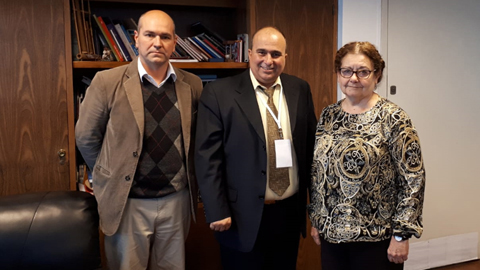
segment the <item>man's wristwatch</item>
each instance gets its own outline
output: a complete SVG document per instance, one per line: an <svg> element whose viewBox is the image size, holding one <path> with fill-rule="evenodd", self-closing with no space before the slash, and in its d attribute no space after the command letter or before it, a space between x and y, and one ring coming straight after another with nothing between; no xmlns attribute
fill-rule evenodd
<svg viewBox="0 0 480 270"><path fill-rule="evenodd" d="M401 242L409 239L409 238L404 236L398 235L394 235L394 239L399 242Z"/></svg>

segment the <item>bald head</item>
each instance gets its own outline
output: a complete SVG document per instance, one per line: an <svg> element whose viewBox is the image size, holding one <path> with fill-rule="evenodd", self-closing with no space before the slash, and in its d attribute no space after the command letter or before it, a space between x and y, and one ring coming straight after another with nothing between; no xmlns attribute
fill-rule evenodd
<svg viewBox="0 0 480 270"><path fill-rule="evenodd" d="M280 42L285 44L285 51L286 49L286 39L282 32L276 28L271 26L267 26L260 29L254 34L252 41L252 47L253 47L255 43L259 41L259 39L266 39L264 38L274 39Z"/></svg>
<svg viewBox="0 0 480 270"><path fill-rule="evenodd" d="M166 13L160 10L150 10L141 15L138 22L138 27L137 31L141 32L140 31L144 23L144 21L156 21L154 20L162 21L173 26L173 33L175 33L175 25L173 19Z"/></svg>

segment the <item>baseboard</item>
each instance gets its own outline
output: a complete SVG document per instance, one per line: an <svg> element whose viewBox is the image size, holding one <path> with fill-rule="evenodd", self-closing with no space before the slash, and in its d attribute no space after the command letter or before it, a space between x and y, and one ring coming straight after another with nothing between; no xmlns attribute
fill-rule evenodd
<svg viewBox="0 0 480 270"><path fill-rule="evenodd" d="M409 257L405 264L404 270L422 270L464 262L478 259L478 232L456 235L432 239L425 241L411 243L410 247Z"/></svg>

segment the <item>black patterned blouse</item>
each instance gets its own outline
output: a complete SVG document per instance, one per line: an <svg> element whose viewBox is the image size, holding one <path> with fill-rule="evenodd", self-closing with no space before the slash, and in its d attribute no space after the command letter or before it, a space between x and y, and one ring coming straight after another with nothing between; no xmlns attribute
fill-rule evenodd
<svg viewBox="0 0 480 270"><path fill-rule="evenodd" d="M334 243L349 242L375 242L390 238L393 233L403 235L420 237L423 231L422 216L425 182L425 172L418 135L408 115L397 105L381 97L372 109L362 114L350 114L343 111L339 102L331 105L323 110L317 128L312 170L311 203L308 208L312 224L326 241Z"/></svg>

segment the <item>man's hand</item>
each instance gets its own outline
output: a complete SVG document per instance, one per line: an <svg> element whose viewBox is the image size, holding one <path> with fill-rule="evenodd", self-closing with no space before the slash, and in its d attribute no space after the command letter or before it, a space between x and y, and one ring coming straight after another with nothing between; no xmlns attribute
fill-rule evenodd
<svg viewBox="0 0 480 270"><path fill-rule="evenodd" d="M231 217L228 217L228 218L210 223L210 229L214 231L218 231L222 232L229 229L231 226Z"/></svg>
<svg viewBox="0 0 480 270"><path fill-rule="evenodd" d="M395 240L393 235L392 236L389 247L387 251L389 261L390 261L397 264L403 263L408 259L409 247L409 240L405 240L400 242Z"/></svg>
<svg viewBox="0 0 480 270"><path fill-rule="evenodd" d="M314 241L317 245L320 245L320 242L318 230L314 227L312 225L311 230L311 235Z"/></svg>

